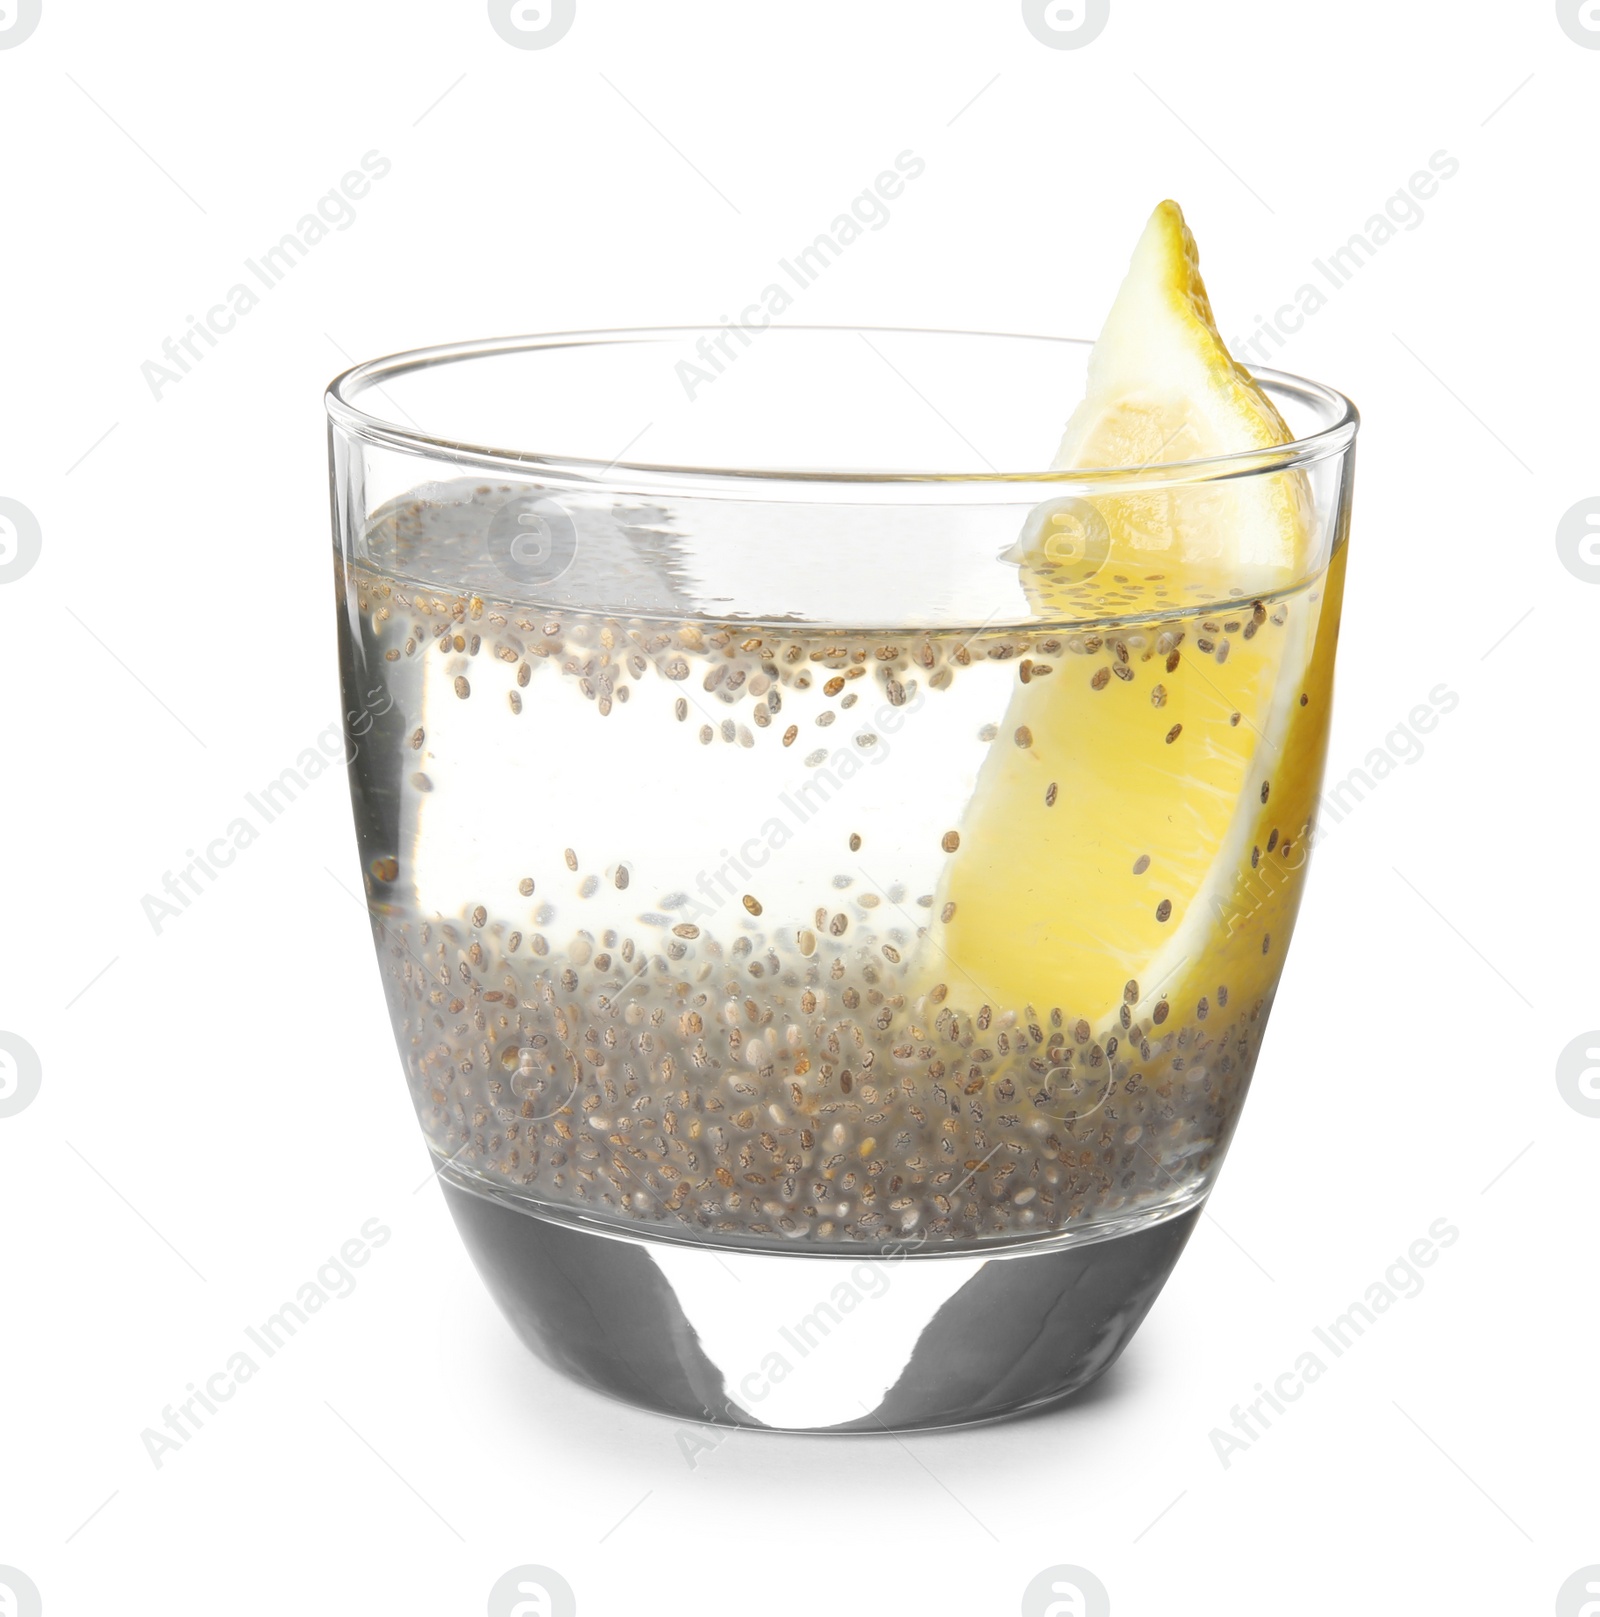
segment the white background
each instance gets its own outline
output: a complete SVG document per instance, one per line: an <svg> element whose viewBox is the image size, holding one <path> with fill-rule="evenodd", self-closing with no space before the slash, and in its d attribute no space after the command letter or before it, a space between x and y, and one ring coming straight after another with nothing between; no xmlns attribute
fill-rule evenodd
<svg viewBox="0 0 1600 1617"><path fill-rule="evenodd" d="M575 27L551 49L512 49L473 2L282 0L271 8L46 0L37 32L0 56L0 492L38 517L42 557L1 591L3 932L0 1025L38 1050L43 1090L0 1126L0 1560L34 1579L47 1611L480 1613L493 1581L522 1561L559 1568L589 1615L671 1611L1011 1613L1041 1568L1086 1565L1127 1613L1549 1612L1564 1579L1600 1557L1594 1220L1600 1122L1562 1101L1554 1067L1568 1041L1597 1026L1594 585L1560 564L1556 524L1596 487L1595 175L1600 56L1563 33L1553 4L1114 0L1104 34L1080 50L1039 44L1011 0L919 3L579 0ZM529 1358L500 1319L456 1241L403 1095L370 951L342 774L333 770L158 937L140 904L336 717L321 388L347 358L508 331L711 321L738 308L907 147L928 172L795 310L795 320L1094 334L1151 204L1171 194L1187 208L1226 337L1282 303L1440 149L1461 171L1295 338L1279 361L1349 392L1365 412L1331 775L1344 776L1443 682L1460 705L1321 845L1253 1097L1210 1212L1140 1335L1095 1395L1043 1419L897 1442L734 1435L690 1467L676 1425L591 1396ZM371 1217L394 1235L339 1300L158 1471L139 1438ZM157 403L139 370L373 148L394 166L339 231ZM1425 1281L1226 1469L1209 1437L1440 1217L1462 1232Z"/></svg>

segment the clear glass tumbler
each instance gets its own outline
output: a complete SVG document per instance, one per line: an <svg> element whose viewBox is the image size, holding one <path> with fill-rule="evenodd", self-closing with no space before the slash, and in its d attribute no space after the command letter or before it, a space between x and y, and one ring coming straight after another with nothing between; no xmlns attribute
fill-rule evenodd
<svg viewBox="0 0 1600 1617"><path fill-rule="evenodd" d="M990 1419L1066 1397L1113 1362L1163 1285L1216 1178L1256 1062L1303 884L1325 755L1357 421L1346 398L1286 374L1256 373L1297 437L1279 450L1102 472L1041 473L1083 382L1088 345L1038 337L728 325L721 328L561 335L438 347L356 367L328 390L341 657L356 825L380 968L406 1081L451 1210L484 1279L529 1347L582 1382L676 1417L793 1430L896 1430Z"/></svg>

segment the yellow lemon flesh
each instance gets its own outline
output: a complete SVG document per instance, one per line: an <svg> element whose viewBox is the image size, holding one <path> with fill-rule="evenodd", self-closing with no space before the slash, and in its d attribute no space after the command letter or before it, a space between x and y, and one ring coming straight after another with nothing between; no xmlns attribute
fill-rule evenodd
<svg viewBox="0 0 1600 1617"><path fill-rule="evenodd" d="M1228 478L1162 477L1161 466L1274 448L1292 439L1281 415L1220 341L1190 235L1176 204L1157 207L1089 362L1087 395L1069 421L1054 466L1060 470L1125 469L1037 509L1014 553L1033 612L1064 627L1025 664L944 870L920 967L958 1003L1031 1008L1038 1019L1064 1016L1079 1041L1145 1043L1222 1011L1211 1028L1251 1021L1274 989L1299 896L1325 747L1344 550L1340 545L1320 577L1307 578L1317 540L1302 472L1291 470ZM1233 1034L1247 1065L1249 1028Z"/></svg>

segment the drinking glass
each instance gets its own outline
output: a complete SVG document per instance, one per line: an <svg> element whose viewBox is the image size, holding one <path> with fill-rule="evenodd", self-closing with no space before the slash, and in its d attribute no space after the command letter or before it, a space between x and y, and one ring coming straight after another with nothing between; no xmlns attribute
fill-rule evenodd
<svg viewBox="0 0 1600 1617"><path fill-rule="evenodd" d="M663 1413L724 1424L832 1432L950 1426L1048 1405L1084 1386L1117 1358L1165 1282L1216 1179L1256 1063L1306 874L1326 743L1358 418L1342 395L1290 375L1254 373L1295 435L1284 447L1185 463L1041 472L1084 381L1088 344L1039 337L761 326L756 308L718 328L549 335L433 348L356 366L328 390L339 641L356 829L380 972L406 1084L451 1213L486 1283L527 1346L580 1382Z"/></svg>

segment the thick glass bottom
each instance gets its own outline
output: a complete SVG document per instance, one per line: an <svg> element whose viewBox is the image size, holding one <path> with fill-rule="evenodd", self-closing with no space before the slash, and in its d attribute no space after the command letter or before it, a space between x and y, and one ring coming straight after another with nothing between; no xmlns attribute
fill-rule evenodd
<svg viewBox="0 0 1600 1617"><path fill-rule="evenodd" d="M796 1253L644 1237L547 1217L494 1195L447 1166L439 1175L454 1220L493 1297L527 1346L546 1362L587 1386L646 1409L690 1421L794 1432L907 1431L987 1421L1052 1404L1087 1386L1116 1360L1165 1284L1200 1214L1198 1201L1174 1215L1104 1238L1044 1241L987 1250Z"/></svg>

